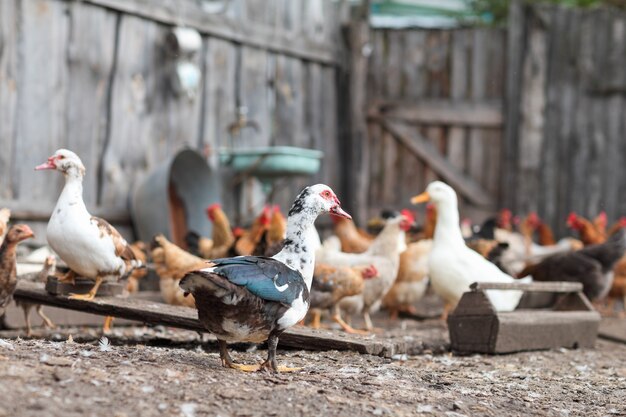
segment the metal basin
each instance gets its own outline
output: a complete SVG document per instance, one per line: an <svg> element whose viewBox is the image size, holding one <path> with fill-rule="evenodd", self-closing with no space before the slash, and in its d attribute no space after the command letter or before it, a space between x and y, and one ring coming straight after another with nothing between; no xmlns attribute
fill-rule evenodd
<svg viewBox="0 0 626 417"><path fill-rule="evenodd" d="M323 151L302 148L282 146L266 147L229 150L220 150L220 160L221 164L231 167L235 172L244 172L251 176L268 179L274 177L284 177L306 175L313 175L319 171L323 155Z"/></svg>
<svg viewBox="0 0 626 417"><path fill-rule="evenodd" d="M150 242L154 235L161 233L178 245L185 246L183 240L184 236L188 230L192 230L204 236L211 236L212 224L206 217L205 210L209 204L220 202L221 198L221 181L218 173L211 171L204 158L194 150L186 149L179 152L146 175L139 183L135 189L131 199L131 212L133 220L139 239Z"/></svg>

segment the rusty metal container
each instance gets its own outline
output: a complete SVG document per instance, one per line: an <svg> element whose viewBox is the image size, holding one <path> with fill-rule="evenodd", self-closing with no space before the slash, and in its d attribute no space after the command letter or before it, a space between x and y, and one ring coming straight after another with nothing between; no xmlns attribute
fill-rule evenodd
<svg viewBox="0 0 626 417"><path fill-rule="evenodd" d="M192 230L204 236L211 236L212 224L207 218L205 211L207 205L221 201L221 178L218 172L211 170L203 156L191 149L185 149L180 151L151 172L140 181L133 193L131 200L131 212L133 220L139 239L150 242L154 235L161 233L178 245L185 247L184 238L188 230Z"/></svg>
<svg viewBox="0 0 626 417"><path fill-rule="evenodd" d="M582 292L582 284L567 282L549 282L544 283L473 283L470 291L464 294L455 310L447 318L452 351L459 353L479 353L496 354L564 347L569 348L593 347L597 336L600 320L600 316ZM529 299L538 294L545 304L545 294L550 293L556 295L549 298L549 305L544 305L540 308L519 308L511 312L497 312L484 291L493 289L502 290L521 290L525 292L521 305L538 305Z"/></svg>

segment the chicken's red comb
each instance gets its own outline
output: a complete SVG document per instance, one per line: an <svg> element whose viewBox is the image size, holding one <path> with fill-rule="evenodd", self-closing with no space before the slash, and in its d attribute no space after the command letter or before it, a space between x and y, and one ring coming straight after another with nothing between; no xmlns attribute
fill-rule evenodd
<svg viewBox="0 0 626 417"><path fill-rule="evenodd" d="M572 227L578 223L578 216L575 212L571 212L568 216L567 220L566 222L567 226Z"/></svg>
<svg viewBox="0 0 626 417"><path fill-rule="evenodd" d="M626 217L621 217L618 222L619 222L619 223L622 227L626 227Z"/></svg>
<svg viewBox="0 0 626 417"><path fill-rule="evenodd" d="M279 205L274 205L273 208L273 212L276 213L281 213L281 209Z"/></svg>
<svg viewBox="0 0 626 417"><path fill-rule="evenodd" d="M365 279L370 279L375 277L378 275L378 271L376 267L373 265L369 265L369 266L364 269L363 269L361 274L364 280Z"/></svg>
<svg viewBox="0 0 626 417"><path fill-rule="evenodd" d="M244 229L240 227L236 227L232 229L232 231L233 235L238 238L239 237L243 235L244 231Z"/></svg>
<svg viewBox="0 0 626 417"><path fill-rule="evenodd" d="M608 220L607 215L605 211L601 211L596 218L596 219L605 224L606 224Z"/></svg>
<svg viewBox="0 0 626 417"><path fill-rule="evenodd" d="M410 222L415 222L416 216L415 218L415 214L411 211L407 209L402 209L400 212L403 216L407 218Z"/></svg>
<svg viewBox="0 0 626 417"><path fill-rule="evenodd" d="M537 223L541 220L540 219L537 213L533 211L528 214L528 220L532 223Z"/></svg>
<svg viewBox="0 0 626 417"><path fill-rule="evenodd" d="M221 208L222 207L220 203L213 203L206 208L206 212L209 213Z"/></svg>

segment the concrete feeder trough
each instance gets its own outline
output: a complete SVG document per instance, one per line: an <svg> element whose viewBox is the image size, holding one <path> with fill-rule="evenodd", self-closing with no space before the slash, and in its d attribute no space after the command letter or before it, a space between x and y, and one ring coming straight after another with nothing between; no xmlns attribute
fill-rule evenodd
<svg viewBox="0 0 626 417"><path fill-rule="evenodd" d="M534 283L475 283L471 285L471 291L464 293L458 305L447 319L452 351L459 353L479 353L496 354L564 347L566 348L593 347L597 336L600 321L600 317L582 291L582 284L569 282L538 282ZM525 291L521 304L537 305L536 301L527 302L523 299L535 295L543 296L546 292L556 294L549 305L531 309L519 308L511 312L497 312L484 291L493 289Z"/></svg>
<svg viewBox="0 0 626 417"><path fill-rule="evenodd" d="M147 175L137 186L132 196L131 203L131 212L133 220L139 239L150 242L156 234L162 233L170 240L180 246L185 247L184 238L188 231L194 231L204 236L211 236L212 225L207 218L205 210L209 204L220 202L221 198L221 183L219 174L211 170L203 157L195 151L186 149L179 152Z"/></svg>

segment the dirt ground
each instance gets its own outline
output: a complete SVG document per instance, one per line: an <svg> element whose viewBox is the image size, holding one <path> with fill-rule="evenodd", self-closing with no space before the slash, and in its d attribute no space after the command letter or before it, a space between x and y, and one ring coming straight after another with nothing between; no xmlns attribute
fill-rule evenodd
<svg viewBox="0 0 626 417"><path fill-rule="evenodd" d="M148 329L138 328L117 328L106 344L100 345L96 330L69 330L77 335L67 342L68 333L50 333L44 338L20 339L3 332L0 342L0 416L180 416L301 416L321 415L354 416L358 415L511 416L523 415L560 416L591 416L626 415L626 345L599 340L595 350L559 350L499 356L475 356L460 357L449 354L425 354L408 358L402 355L389 359L346 352L279 351L279 363L303 368L300 372L276 375L261 373L248 374L220 367L215 344L210 341L201 341L196 333L160 328ZM267 351L239 345L232 355L238 362L253 363L264 360Z"/></svg>

